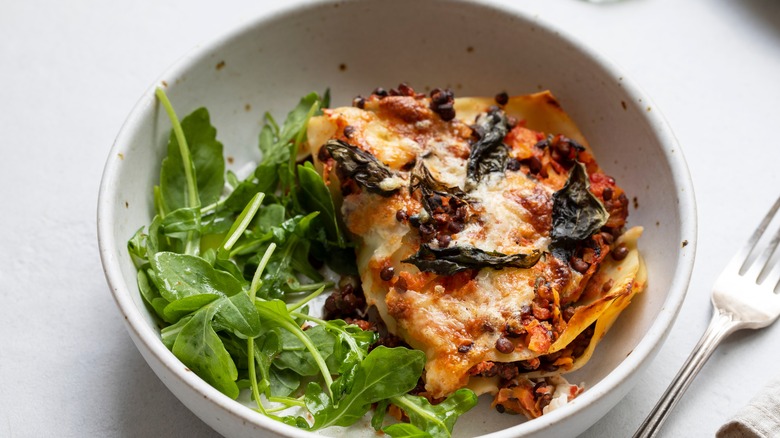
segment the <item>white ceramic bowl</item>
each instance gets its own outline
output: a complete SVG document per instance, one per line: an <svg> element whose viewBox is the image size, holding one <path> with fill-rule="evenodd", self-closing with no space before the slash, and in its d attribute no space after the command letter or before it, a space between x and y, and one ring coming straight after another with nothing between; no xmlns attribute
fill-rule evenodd
<svg viewBox="0 0 780 438"><path fill-rule="evenodd" d="M572 436L587 429L625 396L665 339L681 306L692 269L696 235L694 194L685 161L672 133L648 97L608 61L546 23L520 13L481 4L452 1L397 0L324 3L308 5L261 18L195 50L176 63L143 96L128 117L107 160L99 195L98 216L99 244L106 277L133 341L157 375L186 406L213 428L227 436L257 436L258 429L289 436L307 436L306 432L272 421L218 392L185 368L161 343L157 325L142 301L136 286L135 270L126 250L126 241L153 217L152 188L156 182L170 124L153 97L153 87L166 82L168 94L181 117L199 106L207 106L235 169L250 160L257 160L256 140L264 110L282 117L304 93L330 88L336 105L348 105L355 95L368 93L379 85L389 89L404 81L419 90L450 86L458 96L493 95L500 91L522 94L550 88L590 141L601 164L640 205L631 211L629 223L646 227L640 246L649 270L649 287L623 314L586 367L571 376L573 382L585 382L587 390L573 402L538 419L521 423L520 417L498 414L483 403L458 421L455 436ZM370 437L373 431L361 430Z"/></svg>

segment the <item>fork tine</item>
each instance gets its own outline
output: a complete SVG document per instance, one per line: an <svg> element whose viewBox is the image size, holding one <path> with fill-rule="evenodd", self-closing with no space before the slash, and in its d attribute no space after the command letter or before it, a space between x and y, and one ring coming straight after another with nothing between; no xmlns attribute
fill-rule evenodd
<svg viewBox="0 0 780 438"><path fill-rule="evenodd" d="M732 260L740 263L739 268L740 275L743 275L749 266L748 262L749 256L774 217L780 207L780 198L778 198L767 214L763 219L758 227L754 232L744 247L739 250ZM766 258L761 264L753 263L762 268L771 255L778 242L778 237L777 233L770 244L771 250L765 252L758 257L761 258L766 254ZM760 271L756 273L756 279Z"/></svg>
<svg viewBox="0 0 780 438"><path fill-rule="evenodd" d="M772 265L770 263L777 248L780 243L780 227L775 233L771 240L761 253L752 263L745 275L749 278L756 279L759 284L770 281L773 269L778 264Z"/></svg>
<svg viewBox="0 0 780 438"><path fill-rule="evenodd" d="M780 279L780 260L778 260L777 248L780 243L780 230L779 228L772 241L771 253L767 257L766 263L758 277L761 279L761 285L765 284L775 290ZM768 254L771 248L767 248Z"/></svg>
<svg viewBox="0 0 780 438"><path fill-rule="evenodd" d="M767 268L769 272L761 284L766 284L774 292L777 288L778 283L780 280L780 263L777 263L772 266L768 266Z"/></svg>

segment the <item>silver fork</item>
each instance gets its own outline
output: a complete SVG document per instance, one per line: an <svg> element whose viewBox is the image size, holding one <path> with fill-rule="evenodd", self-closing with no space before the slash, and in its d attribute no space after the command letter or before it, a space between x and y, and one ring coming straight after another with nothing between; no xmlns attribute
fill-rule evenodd
<svg viewBox="0 0 780 438"><path fill-rule="evenodd" d="M766 327L775 321L780 313L780 296L774 292L780 277L780 263L769 264L780 240L780 229L770 239L764 234L780 207L780 199L778 199L746 244L731 260L715 282L712 295L714 311L710 324L700 340L657 404L633 436L635 438L647 438L655 436L673 408L699 371L723 339L735 331L748 328L755 329Z"/></svg>

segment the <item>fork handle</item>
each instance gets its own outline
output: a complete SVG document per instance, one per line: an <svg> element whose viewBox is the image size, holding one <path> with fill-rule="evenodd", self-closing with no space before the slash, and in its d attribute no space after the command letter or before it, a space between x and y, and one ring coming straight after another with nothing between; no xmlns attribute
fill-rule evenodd
<svg viewBox="0 0 780 438"><path fill-rule="evenodd" d="M661 398L633 436L633 438L648 438L656 436L669 414L689 385L723 339L740 328L740 323L733 320L731 316L716 309L707 329L690 355Z"/></svg>

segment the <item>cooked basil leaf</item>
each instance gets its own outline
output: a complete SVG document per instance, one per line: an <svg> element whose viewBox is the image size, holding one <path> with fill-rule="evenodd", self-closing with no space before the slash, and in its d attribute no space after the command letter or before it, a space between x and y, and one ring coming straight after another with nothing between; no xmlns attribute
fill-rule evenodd
<svg viewBox="0 0 780 438"><path fill-rule="evenodd" d="M569 261L578 243L588 238L606 224L609 214L599 199L594 196L589 190L590 184L585 166L578 162L572 167L567 181L563 188L553 194L551 242L550 249L553 255L559 259Z"/></svg>
<svg viewBox="0 0 780 438"><path fill-rule="evenodd" d="M401 262L413 264L422 271L431 272L441 275L451 275L469 269L479 269L487 267L495 269L501 269L505 267L528 268L534 266L541 256L541 251L534 250L529 253L523 253L508 255L499 252L485 251L474 247L458 246L443 248L434 248L427 244L422 244L419 251L413 256L403 260Z"/></svg>
<svg viewBox="0 0 780 438"><path fill-rule="evenodd" d="M354 180L362 187L370 192L385 196L390 196L402 187L400 183L394 183L394 179L400 178L395 173L371 154L341 140L330 140L323 146L338 163L338 170L345 176Z"/></svg>
<svg viewBox="0 0 780 438"><path fill-rule="evenodd" d="M470 190L485 176L492 172L503 172L508 154L508 147L502 143L509 130L506 116L502 110L497 109L489 111L478 116L473 127L473 135L477 138L472 145L467 166L467 173L466 188Z"/></svg>
<svg viewBox="0 0 780 438"><path fill-rule="evenodd" d="M450 187L435 179L428 168L422 163L416 167L411 176L410 192L420 189L421 193L421 201L426 212L432 217L436 212L437 208L441 207L441 198L449 198L449 205L454 206L459 205L466 205L468 202L468 195L457 186Z"/></svg>

